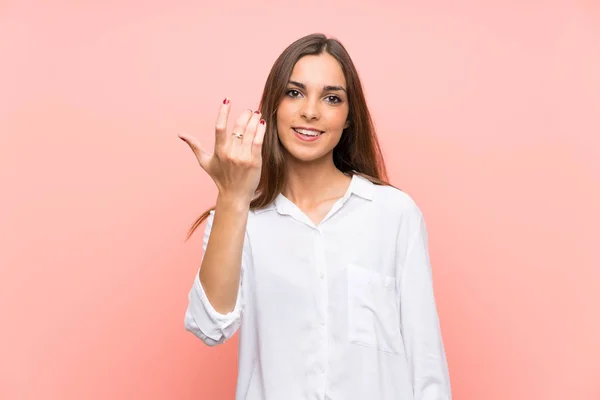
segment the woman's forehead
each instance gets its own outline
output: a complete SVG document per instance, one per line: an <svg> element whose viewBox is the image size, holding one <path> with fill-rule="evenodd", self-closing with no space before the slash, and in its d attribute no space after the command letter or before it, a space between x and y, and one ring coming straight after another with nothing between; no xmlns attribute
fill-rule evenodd
<svg viewBox="0 0 600 400"><path fill-rule="evenodd" d="M338 61L327 53L319 55L303 56L295 65L290 76L290 80L301 83L307 87L321 88L325 86L345 86L346 81L341 67Z"/></svg>

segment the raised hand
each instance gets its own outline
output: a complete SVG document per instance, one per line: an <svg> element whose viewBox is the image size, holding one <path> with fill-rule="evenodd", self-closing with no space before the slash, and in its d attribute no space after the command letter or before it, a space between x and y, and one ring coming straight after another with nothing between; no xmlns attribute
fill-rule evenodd
<svg viewBox="0 0 600 400"><path fill-rule="evenodd" d="M262 162L261 154L263 141L266 130L266 123L261 117L261 113L257 111L245 110L238 118L231 133L227 133L227 124L230 108L229 100L225 99L219 111L215 129L215 147L212 153L207 152L196 138L186 134L179 134L180 138L187 143L194 153L201 167L208 173L215 183L219 191L219 196L232 201L238 201L249 204L253 197L260 179Z"/></svg>

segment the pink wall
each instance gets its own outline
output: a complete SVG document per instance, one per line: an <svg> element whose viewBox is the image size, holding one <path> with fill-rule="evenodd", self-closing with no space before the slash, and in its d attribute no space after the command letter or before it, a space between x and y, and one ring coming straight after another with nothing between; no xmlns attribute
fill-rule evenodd
<svg viewBox="0 0 600 400"><path fill-rule="evenodd" d="M600 399L600 259L598 255L600 216L600 4L593 1L505 2L419 1L352 7L342 0L325 2L214 2L204 5L181 2L56 2L5 1L0 4L0 325L0 399L232 399L235 381L236 339L219 348L207 348L182 328L186 297L201 256L201 234L183 243L188 224L214 199L215 188L176 133L193 131L210 147L218 103L226 96L233 98L233 115L256 105L268 70L278 53L293 40L314 30L336 35L346 43L362 75L394 183L417 199L428 218L437 294L456 400Z"/></svg>

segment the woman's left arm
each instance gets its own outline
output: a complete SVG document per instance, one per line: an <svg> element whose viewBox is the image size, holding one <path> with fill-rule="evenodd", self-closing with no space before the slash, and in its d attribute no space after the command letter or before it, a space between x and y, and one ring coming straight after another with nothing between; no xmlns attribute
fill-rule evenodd
<svg viewBox="0 0 600 400"><path fill-rule="evenodd" d="M401 270L399 298L401 318L401 330L413 385L414 400L452 400L449 373L434 294L432 274L428 246L428 234L423 215L417 205L413 203L411 208L403 218L403 226L400 230L399 245L403 256L399 259Z"/></svg>

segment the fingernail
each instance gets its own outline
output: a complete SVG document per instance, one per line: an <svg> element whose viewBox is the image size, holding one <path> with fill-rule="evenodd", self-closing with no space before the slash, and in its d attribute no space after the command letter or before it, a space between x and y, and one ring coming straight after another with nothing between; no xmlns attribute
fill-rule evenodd
<svg viewBox="0 0 600 400"><path fill-rule="evenodd" d="M260 122L261 125L265 125L265 123L266 123L264 119L261 119Z"/></svg>
<svg viewBox="0 0 600 400"><path fill-rule="evenodd" d="M223 100L223 104L229 104L229 100L227 97Z"/></svg>
<svg viewBox="0 0 600 400"><path fill-rule="evenodd" d="M260 114L260 112L258 110L253 113L257 114Z"/></svg>

